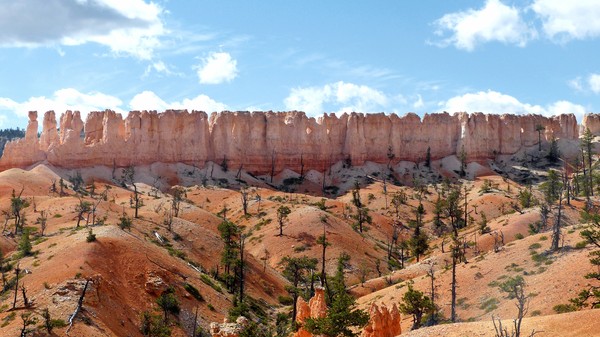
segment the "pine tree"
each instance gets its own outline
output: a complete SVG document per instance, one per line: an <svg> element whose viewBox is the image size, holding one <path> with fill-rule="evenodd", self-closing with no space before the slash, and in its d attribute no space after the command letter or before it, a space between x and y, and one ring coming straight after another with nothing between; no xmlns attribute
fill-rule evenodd
<svg viewBox="0 0 600 337"><path fill-rule="evenodd" d="M283 274L286 279L291 282L291 285L286 287L286 289L293 299L292 318L292 322L295 322L297 301L300 296L307 297L311 295L308 291L310 289L308 286L309 282L308 278L308 272L316 269L317 259L312 259L306 256L298 257L291 257L287 256L282 259L281 263L284 267ZM302 285L306 286L304 290L299 287Z"/></svg>
<svg viewBox="0 0 600 337"><path fill-rule="evenodd" d="M434 310L435 308L430 298L424 295L423 292L414 289L412 282L408 282L408 291L402 296L402 301L399 305L399 309L403 314L412 315L413 319L413 323L412 330L417 329L421 327L423 315L430 312Z"/></svg>
<svg viewBox="0 0 600 337"><path fill-rule="evenodd" d="M315 335L321 334L327 337L334 337L338 336L351 337L357 336L359 332L354 332L357 328L361 328L365 326L369 319L369 314L362 310L357 309L354 297L347 293L344 280L344 270L345 264L349 259L348 255L343 254L338 260L338 266L336 274L332 280L332 286L333 294L331 304L325 317L321 318L310 318L306 320L304 327L307 331Z"/></svg>
<svg viewBox="0 0 600 337"><path fill-rule="evenodd" d="M28 256L32 254L32 245L30 239L30 235L29 230L24 230L18 245L19 252L20 252L22 256Z"/></svg>
<svg viewBox="0 0 600 337"><path fill-rule="evenodd" d="M235 280L234 269L238 263L239 253L238 237L240 234L240 228L235 224L229 221L223 221L218 227L224 245L221 257L221 262L224 267L224 272L223 279L228 289L232 294L235 290Z"/></svg>

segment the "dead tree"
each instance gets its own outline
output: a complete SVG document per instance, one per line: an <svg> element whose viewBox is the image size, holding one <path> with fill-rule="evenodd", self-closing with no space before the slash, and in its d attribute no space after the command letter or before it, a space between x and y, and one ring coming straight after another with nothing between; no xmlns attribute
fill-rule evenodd
<svg viewBox="0 0 600 337"><path fill-rule="evenodd" d="M27 297L26 293L26 289L24 285L21 286L22 295L24 303L24 306L25 308L29 308L31 305L32 304Z"/></svg>
<svg viewBox="0 0 600 337"><path fill-rule="evenodd" d="M78 302L77 306L75 310L69 317L69 326L66 331L67 335L74 323L74 321L77 315L81 310L83 303L84 298L89 284L91 279L87 279L79 299Z"/></svg>
<svg viewBox="0 0 600 337"><path fill-rule="evenodd" d="M248 206L248 197L249 193L247 189L241 188L243 189L240 189L242 205L244 216L247 216L248 214L247 210Z"/></svg>
<svg viewBox="0 0 600 337"><path fill-rule="evenodd" d="M17 266L15 269L16 280L15 285L14 294L14 298L12 308L12 310L16 309L17 296L18 292L19 279L19 275L21 271L20 266L20 264L17 264Z"/></svg>

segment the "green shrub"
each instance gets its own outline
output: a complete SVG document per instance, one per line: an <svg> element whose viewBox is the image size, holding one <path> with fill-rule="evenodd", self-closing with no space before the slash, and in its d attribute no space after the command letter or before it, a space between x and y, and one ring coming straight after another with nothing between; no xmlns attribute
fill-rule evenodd
<svg viewBox="0 0 600 337"><path fill-rule="evenodd" d="M212 280L209 276L205 274L201 274L200 277L201 281L208 285L212 288L218 292L222 293L222 291L221 287Z"/></svg>
<svg viewBox="0 0 600 337"><path fill-rule="evenodd" d="M485 310L486 313L488 313L496 309L499 302L496 298L490 298L485 300L480 304L479 309L481 310Z"/></svg>
<svg viewBox="0 0 600 337"><path fill-rule="evenodd" d="M563 313L572 312L577 310L577 308L575 305L571 304L558 304L553 307L553 310L557 313Z"/></svg>
<svg viewBox="0 0 600 337"><path fill-rule="evenodd" d="M192 285L188 283L185 283L184 285L184 289L191 295L199 301L204 301L203 297L200 293L197 288L196 288Z"/></svg>
<svg viewBox="0 0 600 337"><path fill-rule="evenodd" d="M86 238L86 240L88 243L90 242L94 242L98 239L96 239L96 234L93 233L92 229L89 229L88 234Z"/></svg>
<svg viewBox="0 0 600 337"><path fill-rule="evenodd" d="M279 297L278 295L278 300L280 304L285 305L292 305L293 303L293 298L289 296L280 295Z"/></svg>
<svg viewBox="0 0 600 337"><path fill-rule="evenodd" d="M130 230L132 226L133 222L132 219L125 214L123 214L119 219L119 227L123 230Z"/></svg>
<svg viewBox="0 0 600 337"><path fill-rule="evenodd" d="M50 325L54 328L59 328L66 327L68 324L62 319L53 319L50 321Z"/></svg>
<svg viewBox="0 0 600 337"><path fill-rule="evenodd" d="M523 234L519 233L518 233L516 234L515 235L515 239L520 240L524 238Z"/></svg>

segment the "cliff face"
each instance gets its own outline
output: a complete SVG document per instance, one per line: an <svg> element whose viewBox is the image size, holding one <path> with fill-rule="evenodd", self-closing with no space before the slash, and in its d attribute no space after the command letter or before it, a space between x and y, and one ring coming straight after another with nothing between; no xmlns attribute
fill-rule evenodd
<svg viewBox="0 0 600 337"><path fill-rule="evenodd" d="M350 158L353 165L360 165L367 161L387 163L389 150L394 154L394 160L423 161L429 146L433 160L458 153L464 148L470 161L491 158L497 154L513 154L522 147L535 145L538 141L537 125L543 125L542 140L548 141L554 137L564 139L578 139L577 119L572 114L549 117L534 115L498 115L455 113L426 114L422 119L412 112L402 117L395 115L350 113L339 116L325 114L317 119L308 117L302 112L228 112L214 113L210 116L203 112L169 110L163 113L152 111L131 111L126 118L111 110L89 113L85 124L78 113L69 111L61 115L58 130L54 111L44 114L42 136L37 136L38 124L36 112L30 112L26 137L7 144L0 162L0 168L25 167L44 160L58 167L75 168L99 165L112 166L142 165L157 162L173 163L180 162L202 166L209 160L220 164L225 158L232 169L242 166L247 171L260 174L270 172L273 162L276 171L288 168L299 172L302 162L305 170L313 169L321 171L339 160Z"/></svg>

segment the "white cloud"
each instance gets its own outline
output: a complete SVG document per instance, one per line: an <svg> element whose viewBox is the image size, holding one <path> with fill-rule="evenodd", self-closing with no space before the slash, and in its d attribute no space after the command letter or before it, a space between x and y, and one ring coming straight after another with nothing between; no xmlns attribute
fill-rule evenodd
<svg viewBox="0 0 600 337"><path fill-rule="evenodd" d="M71 46L94 42L108 47L116 55L129 55L142 59L151 59L155 50L161 45L160 38L165 35L167 31L160 17L165 12L160 6L153 2L147 3L142 0L131 0L127 1L113 0L51 0L47 1L27 0L4 1L0 13L0 46L9 47L31 47L65 45Z"/></svg>
<svg viewBox="0 0 600 337"><path fill-rule="evenodd" d="M38 111L38 121L46 111L53 110L59 115L67 110L80 111L82 119L85 120L90 111L102 111L106 109L110 109L120 113L126 114L122 101L117 97L98 92L82 93L75 89L71 88L66 88L55 91L52 96L48 97L43 96L31 97L23 102L18 102L8 98L0 97L0 112L6 111L11 112L20 117L26 119L29 111ZM198 110L209 112L228 110L228 107L224 103L218 102L207 96L202 94L192 98L186 98L180 101L167 102L151 91L143 91L133 97L129 103L130 110L152 110L163 111L169 109L177 109ZM0 113L0 127L11 119Z"/></svg>
<svg viewBox="0 0 600 337"><path fill-rule="evenodd" d="M413 103L413 108L418 109L424 107L424 102L421 95L416 95L418 96L417 100Z"/></svg>
<svg viewBox="0 0 600 337"><path fill-rule="evenodd" d="M202 59L203 63L198 68L197 73L201 84L218 84L231 81L238 75L237 62L229 53L223 52L213 52L209 54L209 56Z"/></svg>
<svg viewBox="0 0 600 337"><path fill-rule="evenodd" d="M20 103L8 98L0 98L0 110L7 110L12 112L21 117L27 118L28 111L37 111L40 115L47 111L52 110L61 113L67 110L76 110L80 111L84 120L88 112L109 109L121 111L120 107L122 102L119 98L98 92L82 93L75 89L71 88L66 88L55 91L51 97L39 96L35 97L31 97L26 101Z"/></svg>
<svg viewBox="0 0 600 337"><path fill-rule="evenodd" d="M390 99L382 92L367 86L340 81L335 83L325 85L321 87L316 87L294 88L283 102L288 110L298 110L306 112L309 115L319 115L325 112L326 104L329 112L372 112L383 111L388 104Z"/></svg>
<svg viewBox="0 0 600 337"><path fill-rule="evenodd" d="M138 94L133 97L129 104L130 109L135 110L152 110L163 111L169 109L179 109L196 110L209 112L226 110L229 108L224 103L218 102L207 96L202 94L190 99L186 98L179 102L176 101L168 103L151 91L145 91Z"/></svg>
<svg viewBox="0 0 600 337"><path fill-rule="evenodd" d="M600 36L600 22L597 17L600 17L600 2L596 0L578 0L574 1L560 0L535 0L530 8L541 18L544 33L551 38L558 38L563 40L592 38Z"/></svg>
<svg viewBox="0 0 600 337"><path fill-rule="evenodd" d="M167 103L152 91L143 91L133 97L129 103L130 109L135 110L152 110L163 111L169 108L169 104Z"/></svg>
<svg viewBox="0 0 600 337"><path fill-rule="evenodd" d="M142 77L146 77L150 75L152 72L156 72L158 74L163 74L169 76L178 76L182 77L183 73L177 72L170 66L166 64L161 60L157 60L159 61L154 61L146 67L145 71Z"/></svg>
<svg viewBox="0 0 600 337"><path fill-rule="evenodd" d="M579 76L567 82L570 87L577 91L584 92L591 92L595 94L600 94L600 74L592 73L587 76L587 78L583 78Z"/></svg>
<svg viewBox="0 0 600 337"><path fill-rule="evenodd" d="M573 113L581 123L585 110L583 106L562 100L553 103L546 106L534 105L521 102L514 97L494 91L489 90L485 92L469 93L459 96L453 97L446 101L439 104L442 110L450 112L481 112L493 114L502 114L506 113L517 114L538 114L548 116L560 114Z"/></svg>
<svg viewBox="0 0 600 337"><path fill-rule="evenodd" d="M582 81L582 78L579 76L567 82L567 84L572 88L577 91L583 91L584 89Z"/></svg>
<svg viewBox="0 0 600 337"><path fill-rule="evenodd" d="M474 50L477 44L493 41L497 41L507 44L514 44L522 47L526 45L528 41L536 37L537 33L534 29L524 22L520 10L514 7L505 5L499 0L487 0L483 8L477 10L471 9L464 11L447 14L434 22L437 27L436 34L442 36L449 32L451 36L443 39L439 45L443 46L454 45L456 48L470 51Z"/></svg>
<svg viewBox="0 0 600 337"><path fill-rule="evenodd" d="M591 74L588 79L588 83L591 91L597 94L600 94L600 74Z"/></svg>

